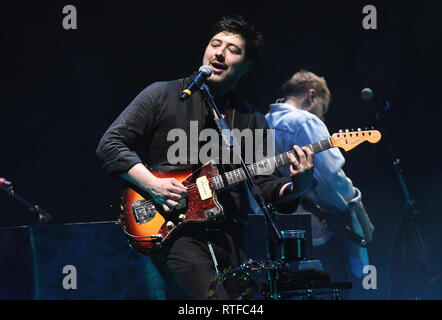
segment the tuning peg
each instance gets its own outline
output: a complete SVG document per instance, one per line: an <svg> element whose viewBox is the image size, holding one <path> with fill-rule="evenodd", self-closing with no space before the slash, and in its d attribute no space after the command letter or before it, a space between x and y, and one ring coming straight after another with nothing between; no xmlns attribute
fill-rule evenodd
<svg viewBox="0 0 442 320"><path fill-rule="evenodd" d="M345 132L348 133L349 131L349 129L345 129Z"/></svg>
<svg viewBox="0 0 442 320"><path fill-rule="evenodd" d="M339 133L343 133L343 130L341 129L339 129Z"/></svg>
<svg viewBox="0 0 442 320"><path fill-rule="evenodd" d="M361 128L358 128L357 131L362 131Z"/></svg>
<svg viewBox="0 0 442 320"><path fill-rule="evenodd" d="M374 126L373 127L372 125L371 130L374 130Z"/></svg>
<svg viewBox="0 0 442 320"><path fill-rule="evenodd" d="M352 127L351 131L354 132L355 131Z"/></svg>

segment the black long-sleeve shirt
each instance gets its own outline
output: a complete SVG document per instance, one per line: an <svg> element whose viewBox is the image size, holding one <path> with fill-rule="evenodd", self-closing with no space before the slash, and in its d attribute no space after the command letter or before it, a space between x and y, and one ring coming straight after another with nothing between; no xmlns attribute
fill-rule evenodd
<svg viewBox="0 0 442 320"><path fill-rule="evenodd" d="M167 151L176 141L167 141L167 136L171 129L182 129L190 140L190 121L198 121L198 137L201 129L214 127L213 118L206 107L201 92L196 92L188 99L184 101L180 100L180 94L189 82L191 78L186 78L167 82L156 82L144 89L126 108L105 132L97 148L97 155L105 170L112 176L118 176L126 172L137 163L146 163L153 171L172 171L182 169L196 169L190 163L198 162L198 152L189 153L190 148L188 144L188 164L171 165L167 159ZM229 126L242 130L248 128L252 130L259 129L267 129L267 123L263 114L257 111L250 105L238 98L235 94L231 94L228 99L229 103L225 110L225 119ZM218 198L229 216L239 221L244 221L249 211L244 209L250 207L248 203L246 184L241 182L239 185L219 193ZM273 174L267 175L255 176L256 182L261 189L267 201L275 202L281 187L291 180ZM226 171L239 167L239 165L222 165L219 169ZM244 142L241 147L244 153Z"/></svg>

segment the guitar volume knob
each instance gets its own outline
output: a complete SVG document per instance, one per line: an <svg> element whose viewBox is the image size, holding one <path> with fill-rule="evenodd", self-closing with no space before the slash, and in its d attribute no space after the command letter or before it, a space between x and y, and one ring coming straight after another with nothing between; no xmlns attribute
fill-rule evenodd
<svg viewBox="0 0 442 320"><path fill-rule="evenodd" d="M174 227L174 223L172 221L168 221L166 224L166 226L169 230L170 229Z"/></svg>
<svg viewBox="0 0 442 320"><path fill-rule="evenodd" d="M183 222L185 220L186 216L184 214L180 214L178 218L180 222Z"/></svg>

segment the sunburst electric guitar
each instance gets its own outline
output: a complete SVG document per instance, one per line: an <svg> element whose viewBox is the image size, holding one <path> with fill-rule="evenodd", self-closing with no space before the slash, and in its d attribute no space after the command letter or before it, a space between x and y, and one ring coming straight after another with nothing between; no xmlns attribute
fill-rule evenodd
<svg viewBox="0 0 442 320"><path fill-rule="evenodd" d="M220 219L223 215L223 208L217 200L217 191L247 179L242 168L219 174L214 162L209 162L193 172L165 173L153 172L154 175L160 178L175 178L188 188L187 194L171 212L165 212L161 205L157 204L149 194L138 192L131 188L127 189L122 196L121 213L119 222L131 245L137 252L147 255L162 247L191 226L199 225ZM315 153L323 151L333 147L340 147L347 152L363 142L377 143L382 136L378 130L361 130L357 131L335 133L330 137L307 146ZM247 166L253 176L271 173L275 168L287 165L291 162L288 153L294 154L293 150L268 158Z"/></svg>

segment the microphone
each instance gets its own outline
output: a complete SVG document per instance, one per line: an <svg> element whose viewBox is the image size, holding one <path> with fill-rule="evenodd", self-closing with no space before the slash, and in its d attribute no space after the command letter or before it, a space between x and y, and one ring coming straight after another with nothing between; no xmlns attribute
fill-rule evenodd
<svg viewBox="0 0 442 320"><path fill-rule="evenodd" d="M198 72L194 78L188 86L182 91L181 98L182 100L186 99L190 97L194 91L198 90L202 84L204 80L211 76L212 72L212 70L210 66L204 65L200 67Z"/></svg>
<svg viewBox="0 0 442 320"><path fill-rule="evenodd" d="M363 88L361 92L361 96L362 100L367 101L373 100L374 94L372 90L373 89L367 88Z"/></svg>
<svg viewBox="0 0 442 320"><path fill-rule="evenodd" d="M0 177L0 186L8 188L12 186L12 182L5 179L6 178Z"/></svg>
<svg viewBox="0 0 442 320"><path fill-rule="evenodd" d="M373 102L379 106L381 107L382 111L386 111L390 109L391 107L389 102L384 99L382 99L378 96L374 94L373 90L370 88L365 88L361 90L361 99L367 102Z"/></svg>

